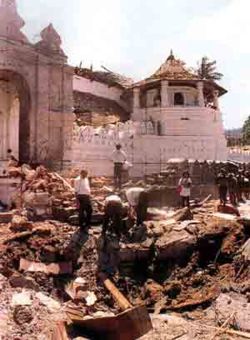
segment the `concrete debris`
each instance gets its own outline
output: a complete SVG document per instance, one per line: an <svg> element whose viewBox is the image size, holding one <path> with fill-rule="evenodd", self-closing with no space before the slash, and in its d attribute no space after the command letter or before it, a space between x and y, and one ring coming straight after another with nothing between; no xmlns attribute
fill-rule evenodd
<svg viewBox="0 0 250 340"><path fill-rule="evenodd" d="M87 291L86 294L85 298L86 304L86 305L90 307L91 306L92 306L96 303L97 299L97 298L94 292Z"/></svg>
<svg viewBox="0 0 250 340"><path fill-rule="evenodd" d="M17 324L22 325L26 323L30 323L33 319L33 316L32 309L29 307L21 305L19 305L14 308L13 317L14 320Z"/></svg>
<svg viewBox="0 0 250 340"><path fill-rule="evenodd" d="M11 302L12 306L28 306L32 305L31 294L31 293L32 292L23 290L21 293L17 293L13 295L12 300Z"/></svg>
<svg viewBox="0 0 250 340"><path fill-rule="evenodd" d="M218 298L216 299L215 304L215 308L216 314L221 325L224 321L228 319L233 312L234 316L230 322L231 326L235 329L243 331L250 332L250 322L249 324L250 316L250 304L245 297L234 293L228 294L220 294Z"/></svg>
<svg viewBox="0 0 250 340"><path fill-rule="evenodd" d="M55 312L59 312L61 308L61 304L57 301L51 298L40 292L39 292L35 294L35 296L40 302L42 304L48 308L48 309L51 313Z"/></svg>
<svg viewBox="0 0 250 340"><path fill-rule="evenodd" d="M26 272L42 272L46 274L58 275L71 274L73 269L72 268L72 263L70 262L52 263L48 265L47 265L43 263L33 262L23 259L21 259L19 269Z"/></svg>

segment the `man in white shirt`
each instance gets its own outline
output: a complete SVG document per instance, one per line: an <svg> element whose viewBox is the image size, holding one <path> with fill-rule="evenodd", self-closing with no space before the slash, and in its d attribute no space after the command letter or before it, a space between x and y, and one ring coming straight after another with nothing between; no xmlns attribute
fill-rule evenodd
<svg viewBox="0 0 250 340"><path fill-rule="evenodd" d="M134 187L127 189L125 192L125 194L131 210L131 215L135 214L136 216L136 223L138 226L142 224L146 219L147 215L148 203L148 193L146 189L138 187Z"/></svg>
<svg viewBox="0 0 250 340"><path fill-rule="evenodd" d="M122 183L122 175L123 165L126 161L127 160L127 156L125 152L122 149L121 145L119 143L117 146L116 144L116 149L112 154L112 160L114 164L114 183L115 187L121 189Z"/></svg>
<svg viewBox="0 0 250 340"><path fill-rule="evenodd" d="M91 194L90 185L88 177L88 173L86 170L82 170L79 177L76 178L74 184L76 196L79 204L79 225L82 230L86 229L86 228L90 227L92 214Z"/></svg>

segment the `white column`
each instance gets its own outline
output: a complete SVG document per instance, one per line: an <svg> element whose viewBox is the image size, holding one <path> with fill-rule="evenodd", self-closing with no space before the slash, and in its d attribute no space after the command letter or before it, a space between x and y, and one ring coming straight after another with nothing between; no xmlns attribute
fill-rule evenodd
<svg viewBox="0 0 250 340"><path fill-rule="evenodd" d="M164 108L169 106L169 99L168 92L169 82L167 80L163 80L162 82L161 80L161 107L163 107Z"/></svg>
<svg viewBox="0 0 250 340"><path fill-rule="evenodd" d="M198 95L198 102L200 107L204 107L205 105L204 99L203 86L204 88L203 81L202 83L201 81L197 83Z"/></svg>
<svg viewBox="0 0 250 340"><path fill-rule="evenodd" d="M140 88L136 88L136 86L133 90L133 108L135 109L139 109L140 107Z"/></svg>
<svg viewBox="0 0 250 340"><path fill-rule="evenodd" d="M215 106L218 111L219 109L219 99L218 101L219 91L217 90L215 90L213 94L214 96L214 106Z"/></svg>

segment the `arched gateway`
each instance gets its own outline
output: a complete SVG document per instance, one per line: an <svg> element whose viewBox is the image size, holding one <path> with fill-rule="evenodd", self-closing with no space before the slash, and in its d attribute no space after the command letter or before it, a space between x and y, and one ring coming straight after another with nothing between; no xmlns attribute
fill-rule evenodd
<svg viewBox="0 0 250 340"><path fill-rule="evenodd" d="M41 40L35 44L31 44L21 30L24 25L22 18L18 15L15 0L0 0L0 161L6 159L7 148L11 148L22 162L38 162L56 165L68 160L67 153L67 141L72 129L73 120L72 109L72 85L73 69L67 65L67 58L61 48L61 39L51 24L41 32Z"/></svg>
<svg viewBox="0 0 250 340"><path fill-rule="evenodd" d="M0 70L0 124L0 159L6 159L8 149L11 149L16 156L23 162L28 161L30 156L30 115L31 105L30 90L26 80L19 74L15 72L7 70Z"/></svg>

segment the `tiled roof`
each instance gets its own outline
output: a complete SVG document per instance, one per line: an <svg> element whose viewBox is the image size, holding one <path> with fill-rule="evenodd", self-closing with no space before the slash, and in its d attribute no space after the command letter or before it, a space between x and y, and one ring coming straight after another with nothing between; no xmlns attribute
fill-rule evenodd
<svg viewBox="0 0 250 340"><path fill-rule="evenodd" d="M150 77L147 79L164 79L162 78L169 80L196 80L200 78L192 71L192 70L185 67L185 63L179 59L176 59L171 50L171 54L155 73Z"/></svg>

